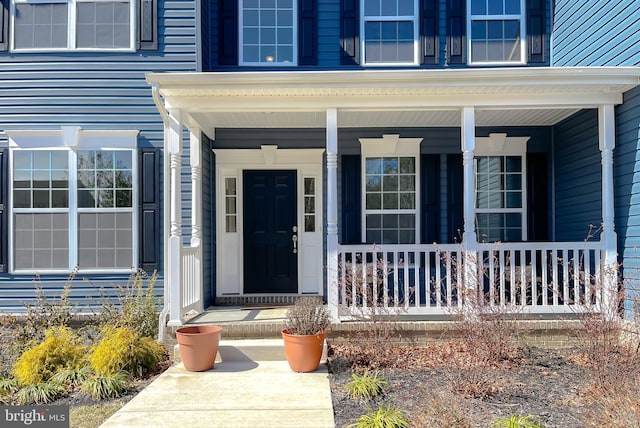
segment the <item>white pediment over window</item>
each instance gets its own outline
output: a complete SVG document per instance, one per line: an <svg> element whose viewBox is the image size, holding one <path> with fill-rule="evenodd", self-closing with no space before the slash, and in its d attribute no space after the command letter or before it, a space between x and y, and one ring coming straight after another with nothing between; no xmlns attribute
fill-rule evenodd
<svg viewBox="0 0 640 428"><path fill-rule="evenodd" d="M493 156L497 155L508 156L525 156L527 149L527 143L530 137L508 137L506 133L492 133L487 137L476 137L475 142L476 145L474 153L477 156Z"/></svg>
<svg viewBox="0 0 640 428"><path fill-rule="evenodd" d="M362 154L366 156L388 156L392 155L399 156L403 155L408 156L415 156L419 154L422 138L402 138L397 134L385 134L380 138L360 138L361 148Z"/></svg>
<svg viewBox="0 0 640 428"><path fill-rule="evenodd" d="M9 139L9 147L28 149L46 148L78 148L76 147L98 149L107 148L111 149L115 148L132 149L137 147L137 140L138 130L84 130L77 126L62 126L61 129L45 130L15 130L5 131Z"/></svg>

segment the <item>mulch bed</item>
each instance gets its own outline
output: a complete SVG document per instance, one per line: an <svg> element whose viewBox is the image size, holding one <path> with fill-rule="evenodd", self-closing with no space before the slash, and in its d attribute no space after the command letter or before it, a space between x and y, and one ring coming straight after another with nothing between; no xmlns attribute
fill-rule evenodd
<svg viewBox="0 0 640 428"><path fill-rule="evenodd" d="M589 374L580 363L576 349L543 349L532 347L521 348L507 360L465 371L463 363L443 364L452 358L451 345L409 346L396 348L379 370L388 383L385 393L377 399L369 402L349 398L344 390L344 385L351 380L351 361L347 360L357 354L353 344L330 343L330 380L336 427L342 427L355 422L359 417L384 404L390 404L404 411L413 426L487 427L498 418L513 415L535 415L537 421L548 427L572 428L585 426L584 419L588 404L582 393L588 386ZM476 385L476 391L488 392L475 397L456 390L456 385L470 384ZM359 370L363 369L366 364L361 364Z"/></svg>

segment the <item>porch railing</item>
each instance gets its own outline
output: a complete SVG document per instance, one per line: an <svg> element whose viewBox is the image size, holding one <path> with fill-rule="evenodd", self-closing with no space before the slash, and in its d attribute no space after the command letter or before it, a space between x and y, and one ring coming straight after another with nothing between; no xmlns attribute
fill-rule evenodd
<svg viewBox="0 0 640 428"><path fill-rule="evenodd" d="M598 311L602 298L604 248L600 242L571 242L531 243L516 243L476 244L474 251L466 252L462 244L426 245L340 245L338 249L338 284L337 291L340 315L354 315L365 309L398 309L407 314L452 314L461 308L469 296L479 297L483 306L509 312L546 313L563 313L586 310Z"/></svg>
<svg viewBox="0 0 640 428"><path fill-rule="evenodd" d="M181 252L182 261L181 266L182 289L181 302L181 316L193 309L199 313L203 311L202 282L202 262L199 247L182 247Z"/></svg>

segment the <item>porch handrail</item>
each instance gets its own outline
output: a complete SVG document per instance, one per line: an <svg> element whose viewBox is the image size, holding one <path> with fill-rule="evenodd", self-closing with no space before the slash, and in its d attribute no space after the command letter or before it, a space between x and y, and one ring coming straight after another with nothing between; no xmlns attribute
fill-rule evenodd
<svg viewBox="0 0 640 428"><path fill-rule="evenodd" d="M535 313L560 313L588 309L597 311L602 301L604 245L597 241L581 242L549 242L479 243L475 245L475 266L464 270L464 248L462 244L406 244L379 245L363 244L338 246L338 286L329 292L338 293L339 313L348 314L352 310L374 305L398 308L409 314L446 314L463 305L464 295L474 290L482 295L486 305L502 307L506 310L514 310Z"/></svg>
<svg viewBox="0 0 640 428"><path fill-rule="evenodd" d="M182 260L181 267L182 289L181 298L181 316L193 309L200 314L204 311L203 303L202 280L202 256L199 246L183 246L181 250L181 256Z"/></svg>

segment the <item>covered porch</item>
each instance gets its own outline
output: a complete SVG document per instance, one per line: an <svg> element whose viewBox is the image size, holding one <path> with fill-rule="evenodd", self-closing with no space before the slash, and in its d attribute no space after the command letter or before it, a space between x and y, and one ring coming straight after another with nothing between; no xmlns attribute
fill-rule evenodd
<svg viewBox="0 0 640 428"><path fill-rule="evenodd" d="M222 182L230 176L241 190L244 170L297 170L298 189L295 237L291 243L295 255L297 288L284 296L315 294L326 297L335 320L350 316L368 306L398 307L408 315L443 315L464 304L464 296L481 295L489 305L525 312L549 314L575 311L578 307L610 308L618 289L614 197L615 105L622 103L622 94L637 85L640 73L636 68L610 68L540 68L440 70L374 70L310 72L179 73L148 74L147 78L165 123L164 191L165 203L165 306L170 325L181 325L188 311L204 311L204 254L213 250L202 245L202 139L210 140L215 152L219 130L321 130L324 140L321 148L301 141L298 147L270 141L254 147L238 147L248 151L240 156L227 147L216 153L216 192L226 192ZM477 233L478 195L475 158L494 154L521 155L527 139L510 135L511 127L551 127L584 110L597 111L597 149L599 153L599 229L592 239L556 240L554 203L549 205L549 239L532 243L523 224L521 240L489 240ZM437 150L437 144L402 135L402 129L448 128L458 130L462 193L462 209L459 242L425 241L419 231L424 213L415 208L416 225L411 231L417 238L401 243L381 243L370 239L364 221L359 226L360 243L345 243L343 222L346 199L343 193L342 154L352 150L340 142L339 133L345 130L392 129L395 135L381 131L378 138L360 138L360 152L384 157L393 143L402 157L405 143L418 153ZM231 214L223 209L227 200L217 193L215 242L228 244L216 247L215 295L261 295L246 292L245 280L241 206L232 228L223 227ZM186 216L182 204L185 191L191 193L191 205ZM310 195L305 187L311 178L320 190ZM183 175L191 176L191 189L183 189ZM183 166L184 148L189 148L189 166ZM527 209L520 206L521 220L526 225ZM551 180L572 180L551 174ZM189 229L189 243L182 235ZM182 224L189 217L191 228ZM365 207L357 215L366 217Z"/></svg>

